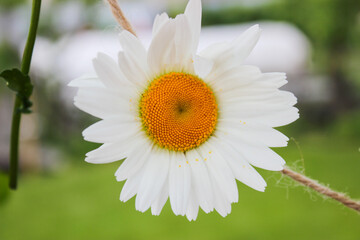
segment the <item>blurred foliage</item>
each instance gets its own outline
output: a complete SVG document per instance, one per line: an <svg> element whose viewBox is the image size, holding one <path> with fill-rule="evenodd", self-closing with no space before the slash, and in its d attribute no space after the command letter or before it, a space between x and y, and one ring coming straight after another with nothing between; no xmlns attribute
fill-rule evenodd
<svg viewBox="0 0 360 240"><path fill-rule="evenodd" d="M8 187L8 175L4 174L1 171L0 174L0 206L5 203L5 201L9 195L9 191L10 191Z"/></svg>
<svg viewBox="0 0 360 240"><path fill-rule="evenodd" d="M4 41L5 42L0 42L0 72L4 71L6 69L14 68L18 66L19 66L20 60L17 52L8 42Z"/></svg>
<svg viewBox="0 0 360 240"><path fill-rule="evenodd" d="M1 0L1 7L6 9L10 9L29 2L29 0ZM89 5L95 4L99 2L99 0L77 0ZM53 3L62 2L69 2L73 0L52 0ZM44 2L49 0L42 0Z"/></svg>
<svg viewBox="0 0 360 240"><path fill-rule="evenodd" d="M4 71L2 70L13 68L19 66L20 60L18 56L18 54L14 48L10 46L11 45L6 42L0 42L0 72ZM9 89L6 86L5 81L0 80L0 94L3 94L4 92L8 92L10 93Z"/></svg>
<svg viewBox="0 0 360 240"><path fill-rule="evenodd" d="M27 0L1 0L1 7L6 9L11 8L13 8L21 4L23 4L27 2Z"/></svg>
<svg viewBox="0 0 360 240"><path fill-rule="evenodd" d="M360 110L353 112L342 115L339 119L330 126L330 129L333 135L342 138L354 139L356 141L360 141ZM360 145L359 147L359 152L360 150Z"/></svg>

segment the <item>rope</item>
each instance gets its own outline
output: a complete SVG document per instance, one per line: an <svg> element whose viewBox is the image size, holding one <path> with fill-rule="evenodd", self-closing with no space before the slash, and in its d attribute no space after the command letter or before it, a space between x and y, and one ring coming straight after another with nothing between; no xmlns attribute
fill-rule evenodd
<svg viewBox="0 0 360 240"><path fill-rule="evenodd" d="M117 0L107 0L107 1L110 6L112 12L115 18L121 27L126 30L133 34L135 36L137 36L130 23L126 18L121 9L119 5Z"/></svg>
<svg viewBox="0 0 360 240"><path fill-rule="evenodd" d="M331 189L320 184L316 181L309 178L303 175L293 171L287 168L284 168L281 172L285 175L289 176L290 177L296 181L304 185L309 187L322 194L327 196L340 202L346 206L360 212L360 203L359 201L355 201L349 198L343 194L341 193L336 192Z"/></svg>

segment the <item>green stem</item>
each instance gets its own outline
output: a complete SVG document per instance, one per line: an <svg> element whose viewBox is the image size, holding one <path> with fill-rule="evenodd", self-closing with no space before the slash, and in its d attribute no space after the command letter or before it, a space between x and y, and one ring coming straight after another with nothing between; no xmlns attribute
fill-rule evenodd
<svg viewBox="0 0 360 240"><path fill-rule="evenodd" d="M26 45L24 51L21 66L21 70L24 75L28 75L30 67L33 50L34 45L36 37L36 35L39 19L40 14L41 0L33 0L32 8L32 12L30 25L29 32Z"/></svg>
<svg viewBox="0 0 360 240"><path fill-rule="evenodd" d="M17 183L18 163L18 149L19 133L19 129L21 117L21 113L19 110L21 103L21 101L18 96L16 96L13 110L12 123L11 131L10 148L10 159L9 180L9 186L12 190L17 188Z"/></svg>
<svg viewBox="0 0 360 240"><path fill-rule="evenodd" d="M13 112L12 121L11 133L10 146L10 159L9 182L9 186L12 190L17 188L18 162L18 153L19 137L21 117L21 112L18 110L21 106L21 102L20 98L16 95ZM28 75L30 68L31 61L36 35L39 19L40 14L41 0L33 0L32 6L32 10L31 19L28 36L22 59L21 66L21 70L24 75Z"/></svg>

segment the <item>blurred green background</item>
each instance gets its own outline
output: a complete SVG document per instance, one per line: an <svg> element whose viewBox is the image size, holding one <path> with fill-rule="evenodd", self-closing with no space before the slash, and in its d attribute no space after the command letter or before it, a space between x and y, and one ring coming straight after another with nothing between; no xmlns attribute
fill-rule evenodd
<svg viewBox="0 0 360 240"><path fill-rule="evenodd" d="M297 239L360 240L360 215L332 200L326 199L314 192L298 185L279 173L258 169L268 183L265 193L257 192L238 182L239 202L232 205L232 213L225 218L216 213L204 214L201 210L196 222L190 222L184 217L174 216L168 201L160 216L152 216L150 212L142 213L135 211L134 198L124 204L118 200L123 183L116 182L114 174L120 162L104 165L92 165L83 161L85 153L98 146L82 140L81 131L96 120L74 108L68 95L74 94L57 77L61 74L43 62L46 68L52 69L52 74L44 74L34 65L32 75L36 90L34 94L34 113L23 118L21 152L21 171L18 190L10 191L7 187L7 145L13 96L0 80L0 240L95 239ZM299 92L300 119L288 126L279 129L291 138L288 148L274 149L286 160L287 165L337 190L347 193L354 198L360 199L360 0L307 0L209 1L203 0L203 25L236 24L261 21L284 22L291 24L307 37L311 45L310 57L303 71L307 74L293 76L299 80L320 76L325 79L323 87L329 97L321 101L309 100L301 95L303 90L293 89ZM79 6L67 5L73 1L43 1L43 12L40 20L39 37L58 44L54 48L61 48L64 36L70 38L80 32L97 30L101 33L106 29L114 30L115 23L103 1L76 1L82 7L77 11L82 15L76 24L69 24L71 11ZM19 66L22 46L27 33L30 5L30 1L18 1L2 0L0 7L0 70ZM136 29L150 28L155 14L165 9L173 16L182 11L186 1L122 1L130 19L136 17L140 8L147 8L149 17L143 19L144 23L150 19L149 26L138 20ZM56 18L58 12L64 14L65 22Z"/></svg>

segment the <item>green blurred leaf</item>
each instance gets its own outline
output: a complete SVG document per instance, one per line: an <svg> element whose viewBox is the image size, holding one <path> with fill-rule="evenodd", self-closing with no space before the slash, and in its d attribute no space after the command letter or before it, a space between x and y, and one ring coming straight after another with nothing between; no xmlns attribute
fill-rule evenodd
<svg viewBox="0 0 360 240"><path fill-rule="evenodd" d="M29 99L31 95L33 90L33 86L31 83L30 77L28 75L24 75L19 69L14 69L10 70L6 70L0 73L0 77L4 78L8 87L12 90L17 93L17 95L21 100L22 104L20 108L19 109L20 112L25 113L31 113L30 107L32 106L32 102Z"/></svg>
<svg viewBox="0 0 360 240"><path fill-rule="evenodd" d="M0 171L0 206L4 204L6 200L9 196L10 190L9 192L8 183L8 176Z"/></svg>

